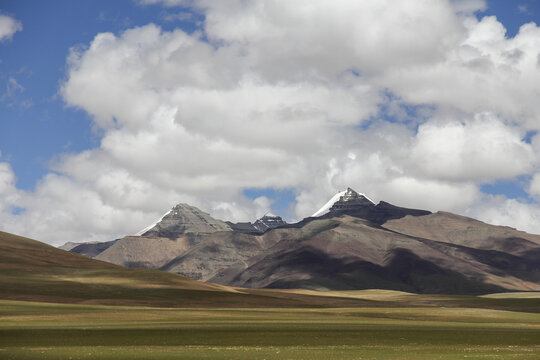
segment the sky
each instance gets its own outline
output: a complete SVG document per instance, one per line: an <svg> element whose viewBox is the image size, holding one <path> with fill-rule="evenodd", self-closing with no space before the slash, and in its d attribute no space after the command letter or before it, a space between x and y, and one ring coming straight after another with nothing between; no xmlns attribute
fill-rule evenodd
<svg viewBox="0 0 540 360"><path fill-rule="evenodd" d="M137 232L160 217L177 203L189 203L222 220L252 221L271 210L292 222L311 215L339 190L351 187L377 201L384 200L400 206L451 212L540 234L540 27L540 0L468 0L258 1L162 0L74 1L0 0L0 229L56 245L71 241L106 241Z"/></svg>

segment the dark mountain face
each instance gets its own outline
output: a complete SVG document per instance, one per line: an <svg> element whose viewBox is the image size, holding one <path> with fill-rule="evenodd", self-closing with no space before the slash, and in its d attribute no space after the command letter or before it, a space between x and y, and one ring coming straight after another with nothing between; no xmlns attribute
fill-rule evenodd
<svg viewBox="0 0 540 360"><path fill-rule="evenodd" d="M383 201L376 205L364 195L358 193L349 187L330 208L325 214L323 208L316 213L321 213L318 217L330 218L334 217L338 217L342 215L348 215L368 220L376 224L380 225L391 219L398 219L408 215L415 216L422 216L432 214L428 211L399 207Z"/></svg>
<svg viewBox="0 0 540 360"><path fill-rule="evenodd" d="M285 267L290 271L299 270L304 273L309 272L313 275L306 279L291 277L284 277L276 280L266 286L268 288L293 288L349 290L381 288L418 293L482 294L491 292L504 291L502 287L483 283L477 280L468 278L458 272L441 267L434 263L423 259L408 249L398 248L391 250L387 255L389 259L386 264L380 265L358 259L341 259L331 257L324 252L317 249L307 247L295 252L289 253L281 257L279 264L274 264L274 269ZM249 278L248 283L257 287Z"/></svg>
<svg viewBox="0 0 540 360"><path fill-rule="evenodd" d="M193 207L183 204L176 207L142 236L129 236L111 243L87 244L83 252L99 259L130 267L151 267L184 275L195 279L226 285L263 288L354 289L376 288L428 293L474 294L508 290L540 290L540 236L523 233L510 228L490 225L471 219L448 213L432 213L428 211L398 207L382 201L376 205L364 195L348 189L337 194L311 217L294 224L286 224L279 216L267 215L253 223L224 223Z"/></svg>
<svg viewBox="0 0 540 360"><path fill-rule="evenodd" d="M432 213L429 211L399 207L383 201L376 205L371 204L347 205L338 207L321 217L328 218L338 217L343 215L347 215L368 220L376 224L381 225L392 219L399 219L408 215L413 216L424 216Z"/></svg>
<svg viewBox="0 0 540 360"><path fill-rule="evenodd" d="M268 230L287 225L287 223L279 216L271 214L267 214L262 217L258 219L253 223L247 222L243 222L235 223L227 222L228 225L235 231L247 234L261 235Z"/></svg>
<svg viewBox="0 0 540 360"><path fill-rule="evenodd" d="M256 229L263 233L268 230L283 226L287 224L280 216L278 216L271 214L266 214L261 218L256 221L253 225Z"/></svg>

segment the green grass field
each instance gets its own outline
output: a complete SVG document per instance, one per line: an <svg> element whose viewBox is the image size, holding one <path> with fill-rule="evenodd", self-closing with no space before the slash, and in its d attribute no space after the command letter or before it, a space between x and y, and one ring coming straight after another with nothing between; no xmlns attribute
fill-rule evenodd
<svg viewBox="0 0 540 360"><path fill-rule="evenodd" d="M0 301L0 359L273 359L517 359L540 360L540 314L471 308L407 308L273 309L179 309L56 304L9 301Z"/></svg>

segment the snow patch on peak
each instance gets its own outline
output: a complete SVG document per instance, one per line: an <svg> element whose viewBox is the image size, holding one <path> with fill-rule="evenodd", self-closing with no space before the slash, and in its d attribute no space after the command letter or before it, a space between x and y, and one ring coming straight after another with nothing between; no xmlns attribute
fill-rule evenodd
<svg viewBox="0 0 540 360"><path fill-rule="evenodd" d="M283 225L287 224L286 223L281 217L268 212L262 217L253 223L253 227L259 231L263 232L269 229L270 229Z"/></svg>
<svg viewBox="0 0 540 360"><path fill-rule="evenodd" d="M323 215L329 212L329 210L336 202L340 200L340 198L348 191L341 191L336 194L324 205L316 212L310 217L318 217Z"/></svg>
<svg viewBox="0 0 540 360"><path fill-rule="evenodd" d="M145 233L150 230L160 222L168 215L176 209L173 208L170 210L162 216L161 217L160 219L150 225L139 231L134 235L136 236L141 236Z"/></svg>

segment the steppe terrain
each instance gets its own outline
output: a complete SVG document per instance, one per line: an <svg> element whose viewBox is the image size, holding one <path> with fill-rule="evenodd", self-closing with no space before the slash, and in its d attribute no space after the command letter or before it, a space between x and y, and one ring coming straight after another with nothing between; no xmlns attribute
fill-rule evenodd
<svg viewBox="0 0 540 360"><path fill-rule="evenodd" d="M13 360L92 359L391 359L416 359L538 359L540 352L540 294L534 292L504 293L482 296L414 294L388 290L331 291L296 290L246 289L202 283L169 273L145 269L127 269L57 249L36 241L0 232L0 358Z"/></svg>
<svg viewBox="0 0 540 360"><path fill-rule="evenodd" d="M252 309L169 309L155 308L56 304L10 301L0 301L0 358L5 359L98 359L102 360L123 359L376 359L538 359L540 352L540 313L532 313L461 307L455 308L433 308L399 306L399 301L391 308L364 308Z"/></svg>

